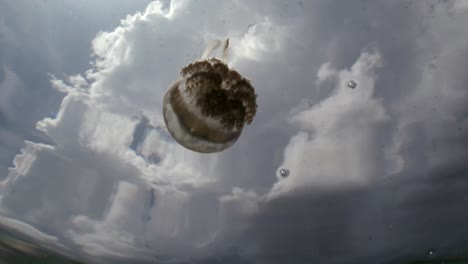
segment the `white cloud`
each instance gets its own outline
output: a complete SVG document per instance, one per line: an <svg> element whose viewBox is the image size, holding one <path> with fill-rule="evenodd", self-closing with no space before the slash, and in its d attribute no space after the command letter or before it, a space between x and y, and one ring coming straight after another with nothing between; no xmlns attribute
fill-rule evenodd
<svg viewBox="0 0 468 264"><path fill-rule="evenodd" d="M280 26L272 24L267 17L265 20L257 24L249 26L248 31L240 41L238 45L239 49L238 53L245 57L249 59L256 60L260 60L265 59L265 56L269 56L276 53L280 52L282 47L286 43L281 43L282 40L286 40L286 35L285 29Z"/></svg>
<svg viewBox="0 0 468 264"><path fill-rule="evenodd" d="M445 143L447 138L458 142L456 136L442 132L444 122L454 125L456 112L464 110L465 92L449 80L456 67L443 71L452 63L463 64L449 48L441 52L445 42L442 37L426 42L433 35L412 36L412 27L388 41L385 19L393 20L391 13L366 34L360 25L378 21L373 11L361 16L350 10L328 3L272 4L265 7L256 2L185 1L173 1L167 10L159 2L152 2L145 11L126 18L115 30L99 33L91 44L95 60L90 71L63 79L51 78L52 86L66 93L56 117L42 119L36 126L57 144L53 146L27 142L22 154L17 156L7 179L2 182L0 207L3 213L40 229L66 244L91 256L165 260L169 262L178 256L185 256L189 259L217 257L237 250L239 255L256 257L281 252L290 257L302 245L310 245L326 256L335 249L335 241L328 241L329 232L341 238L336 248L355 245L339 252L338 260L356 248L354 241L361 241L362 221L373 222L367 230L377 230L385 237L379 206L394 202L384 193L373 194L373 188L383 188L386 176L423 171L429 163L418 160L411 147L418 143L420 132L427 128ZM230 36L232 65L253 82L259 95L259 113L252 126L247 126L237 144L223 153L208 155L191 152L175 143L165 129L161 116L162 98L167 87L177 79L180 68L200 56L206 44L214 38L223 39ZM442 67L436 73L420 69L427 50L411 49L422 44L440 53L438 64ZM440 102L442 111L431 115L424 97L443 96L447 99ZM447 16L428 19L436 32L446 32ZM275 179L272 165L291 170L288 177ZM372 249L383 251L389 244L394 248L397 242L390 239L374 245ZM465 38L461 35L450 47L456 51L464 51ZM395 72L409 72L392 83L384 82ZM298 234L303 242L292 245L289 234ZM350 15L353 23L338 22L335 17ZM447 96L436 88L451 83ZM283 163L274 161L274 154L283 151ZM300 13L310 4L313 15ZM351 79L358 84L354 90L346 85ZM362 52L362 46L378 47ZM412 226L396 217L402 226ZM378 198L373 204L364 198ZM276 242L286 248L277 251ZM447 161L453 161L453 156L445 155ZM413 104L422 109L413 112ZM418 126L433 118L427 126ZM326 10L338 12L332 16ZM383 43L374 44L376 38Z"/></svg>
<svg viewBox="0 0 468 264"><path fill-rule="evenodd" d="M52 76L52 84L66 95L55 118L44 118L36 126L55 142L55 147L28 142L22 154L15 159L15 168L11 169L9 177L3 182L3 197L1 204L3 211L31 224L44 227L49 232L81 248L87 254L100 257L121 256L131 256L144 258L151 253L163 256L197 256L208 253L219 230L222 215L218 213L223 202L218 199L227 193L217 189L216 185L225 176L216 174L215 165L219 155L205 155L192 152L176 144L165 131L159 129L164 126L161 115L161 102L165 89L178 78L178 72L183 65L200 56L205 45L214 37L219 37L216 28L202 30L211 34L203 35L187 16L187 12L197 6L193 1L173 1L170 9L165 11L158 2L151 3L144 12L126 18L118 28L110 32L101 32L94 40L92 46L96 59L92 69L83 76L75 75L63 81ZM247 37L265 43L254 47L249 43L248 56L277 52L278 48L270 45L270 41L280 42L270 31L276 28L271 22L259 22L256 31L250 31ZM247 44L243 27L232 27L238 32L231 32L231 42L234 47L232 57L246 57L242 51ZM137 153L129 148L134 140L134 132L141 119L134 117L143 115L148 119L144 136L138 144L139 148ZM159 161L153 164L145 160L151 155L158 155ZM26 191L30 194L29 198L22 196ZM223 17L221 13L215 15L215 19ZM233 8L243 8L234 4Z"/></svg>
<svg viewBox="0 0 468 264"><path fill-rule="evenodd" d="M389 118L383 105L374 95L376 76L374 72L381 64L381 56L377 53L370 53L364 52L349 70L337 70L331 69L329 64L323 64L318 73L318 82L331 78L337 78L337 86L330 96L308 109L302 110L291 117L290 122L300 128L299 133L292 137L284 153L284 160L279 168L290 168L290 175L284 179L279 175L279 182L272 188L272 195L278 195L302 189L317 189L322 190L338 188L349 188L359 186L365 186L376 180L380 175L385 156L375 154L379 152L376 148L380 148L378 135L384 127ZM351 80L357 83L354 89L347 86Z"/></svg>
<svg viewBox="0 0 468 264"><path fill-rule="evenodd" d="M0 88L0 101L6 100L0 106L0 120L2 129L15 134L22 140L12 141L8 138L0 138L0 144L9 144L0 151L0 169L1 179L5 178L12 159L23 145L25 139L36 141L41 140L42 136L36 137L37 133L33 130L36 122L46 116L53 115L62 99L62 95L50 87L48 72L61 77L76 72L81 72L89 67L89 43L99 30L114 28L127 13L143 8L148 4L149 0L137 0L133 1L117 0L113 1L111 6L106 0L101 0L86 2L66 1L34 1L20 0L12 2L2 2L0 10L0 33L1 37L0 60L0 82L10 81L13 74L17 82L8 89ZM79 80L69 80L74 83ZM104 14L101 10L108 10Z"/></svg>

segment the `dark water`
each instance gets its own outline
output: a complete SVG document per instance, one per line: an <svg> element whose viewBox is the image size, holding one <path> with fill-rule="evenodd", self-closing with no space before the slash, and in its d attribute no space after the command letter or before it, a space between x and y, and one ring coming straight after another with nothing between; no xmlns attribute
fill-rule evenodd
<svg viewBox="0 0 468 264"><path fill-rule="evenodd" d="M9 231L4 228L0 228L0 264L91 264L91 262L86 262L79 260L77 260L41 246L37 244L30 242L27 238ZM419 261L417 260L411 262L403 263L401 264L468 264L468 259L436 259L432 260Z"/></svg>
<svg viewBox="0 0 468 264"><path fill-rule="evenodd" d="M29 242L28 243L26 238L21 238L16 234L2 228L0 231L0 264L40 264L44 263L51 264L87 264L87 262L77 261L36 244Z"/></svg>

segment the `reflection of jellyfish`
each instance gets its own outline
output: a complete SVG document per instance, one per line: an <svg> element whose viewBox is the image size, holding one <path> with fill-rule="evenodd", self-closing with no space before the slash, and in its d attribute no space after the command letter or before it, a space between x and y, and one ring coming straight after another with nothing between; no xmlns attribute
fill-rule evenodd
<svg viewBox="0 0 468 264"><path fill-rule="evenodd" d="M179 79L169 87L164 97L163 110L164 120L169 131L176 141L185 147L198 152L208 153L222 151L235 143L241 133L245 123L250 124L256 112L257 105L255 92L249 81L241 76L237 71L228 68L226 64L229 39L226 39L223 49L222 60L215 58L207 58L211 52L220 47L220 41L213 42L204 52L200 60L195 61L182 68Z"/></svg>

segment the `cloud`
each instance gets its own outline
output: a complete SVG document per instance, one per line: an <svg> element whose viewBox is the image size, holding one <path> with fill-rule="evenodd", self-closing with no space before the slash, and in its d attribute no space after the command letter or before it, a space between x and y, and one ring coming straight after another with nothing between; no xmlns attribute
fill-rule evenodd
<svg viewBox="0 0 468 264"><path fill-rule="evenodd" d="M44 245L50 244L57 245L58 240L56 237L50 236L45 234L33 227L17 220L5 217L1 216L3 217L0 217L0 222L3 227L8 229L10 231L18 232L24 235L26 235L30 238L33 238L35 241L40 243Z"/></svg>
<svg viewBox="0 0 468 264"><path fill-rule="evenodd" d="M215 37L201 34L186 20L185 12L196 6L193 2L172 2L171 9L165 10L160 2L152 2L144 12L129 16L113 31L100 33L93 41L92 45L95 61L92 68L83 75L73 75L64 81L52 76L51 84L59 90L66 93L56 117L46 118L37 123L37 129L45 133L56 145L50 146L31 142L27 142L22 154L17 156L8 178L3 182L4 194L1 203L4 214L16 216L20 220L42 228L45 232L57 235L60 240L82 250L90 256L107 257L125 256L145 259L154 255L159 257L186 255L190 257L200 257L209 253L215 244L221 218L219 197L228 193L216 186L225 176L216 171L217 155L203 155L186 150L173 141L165 130L161 115L161 99L166 88L176 79L181 66L188 63L188 57L179 55L186 53L193 59L199 57L205 45ZM240 43L244 33L244 29L232 34L232 44ZM251 56L256 51L264 53L268 52L268 47L249 47ZM256 38L261 40L265 37L272 39L271 35L263 34ZM136 139L136 129L146 131ZM25 199L24 192L30 193L32 199ZM158 158L150 163L149 156ZM250 37L255 38L257 33L253 32Z"/></svg>
<svg viewBox="0 0 468 264"><path fill-rule="evenodd" d="M466 152L466 120L466 94L463 89L465 63L458 54L466 53L463 16L442 8L432 11L428 3L405 4L380 1L366 4L321 2L279 3L266 5L251 1L224 2L179 0L166 4L151 2L144 11L127 17L113 30L100 32L91 43L93 59L90 70L64 78L51 74L51 84L65 94L56 117L43 118L36 126L55 144L47 145L28 141L1 186L0 207L2 214L35 227L76 251L100 260L179 262L230 261L234 263L282 263L293 260L297 263L342 263L346 261L376 262L382 259L406 260L433 246L448 254L465 243L467 231L461 227L466 216L460 213L466 204L463 194ZM178 145L166 131L161 114L162 98L167 87L177 79L180 68L200 56L205 46L215 38L227 38L231 41L231 65L252 81L258 94L259 112L252 125L246 127L239 141L225 152L209 155L191 152ZM290 173L286 179L277 175L279 168L287 168ZM432 210L422 201L429 201L437 208ZM354 89L347 86L350 79L357 83ZM430 103L435 98L437 108L434 112ZM381 14L382 7L392 11ZM432 231L436 225L442 232Z"/></svg>
<svg viewBox="0 0 468 264"><path fill-rule="evenodd" d="M0 84L0 90L2 97L0 103L0 111L5 115L9 116L13 114L16 108L12 105L13 103L13 98L20 97L24 96L24 89L22 86L21 81L16 74L9 69L5 66L3 66L3 72L2 76L4 76L2 81Z"/></svg>
<svg viewBox="0 0 468 264"><path fill-rule="evenodd" d="M24 139L13 129L7 125L15 122L12 119L20 110L22 106L17 103L16 99L21 98L26 98L27 96L24 85L17 75L7 67L4 64L0 75L4 77L0 79L0 94L2 95L0 99L0 123L4 124L0 129L0 146L2 147L0 150L0 166L8 166L12 163L10 162L17 150L18 146L22 144Z"/></svg>
<svg viewBox="0 0 468 264"><path fill-rule="evenodd" d="M10 79L14 74L18 85L5 87L0 90L2 100L7 100L8 104L3 101L0 112L0 122L3 129L18 136L19 141L11 141L7 138L0 138L0 144L9 144L8 148L4 148L0 157L0 178L5 178L12 160L22 146L24 140L41 141L42 137L34 131L35 123L45 116L53 115L63 96L50 86L48 73L63 76L86 70L89 66L89 52L90 42L100 30L113 28L119 24L120 19L128 13L143 8L148 2L147 0L125 1L115 0L111 6L105 1L100 0L86 3L78 3L74 1L31 1L20 0L13 2L3 2L0 11L0 37L1 41L0 58L0 84L6 81L5 76ZM104 10L109 10L104 14L99 11ZM8 112L4 107L8 106ZM61 22L67 20L66 24Z"/></svg>
<svg viewBox="0 0 468 264"><path fill-rule="evenodd" d="M388 126L389 117L386 113L385 107L374 97L375 79L374 69L380 66L381 59L379 54L363 53L350 70L337 71L329 68L327 64L323 65L318 74L319 83L335 77L337 86L330 96L316 105L291 115L290 122L300 128L299 133L292 137L284 152L284 160L280 168L290 168L290 175L284 179L279 175L279 182L272 188L273 195L279 195L283 192L292 192L296 189L310 189L347 188L351 186L365 186L376 180L385 160L384 152L379 152L374 149L381 147L379 136ZM350 81L356 82L356 88L347 87Z"/></svg>
<svg viewBox="0 0 468 264"><path fill-rule="evenodd" d="M468 11L468 3L467 5L466 1L460 0L456 0L454 1L453 2L453 8L455 12L466 12L467 9Z"/></svg>

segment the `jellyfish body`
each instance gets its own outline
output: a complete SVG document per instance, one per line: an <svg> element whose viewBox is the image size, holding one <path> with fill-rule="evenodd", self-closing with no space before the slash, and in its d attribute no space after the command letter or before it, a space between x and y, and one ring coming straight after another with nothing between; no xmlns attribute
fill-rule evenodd
<svg viewBox="0 0 468 264"><path fill-rule="evenodd" d="M174 139L183 146L194 151L205 153L219 152L233 145L241 135L244 125L251 123L256 112L257 105L255 92L249 81L241 76L237 71L230 69L226 64L229 41L227 39L223 47L222 61L216 58L207 58L209 54L220 46L220 41L212 43L204 52L201 59L193 62L182 68L180 73L181 77L169 87L164 97L163 108L163 115L167 128Z"/></svg>

